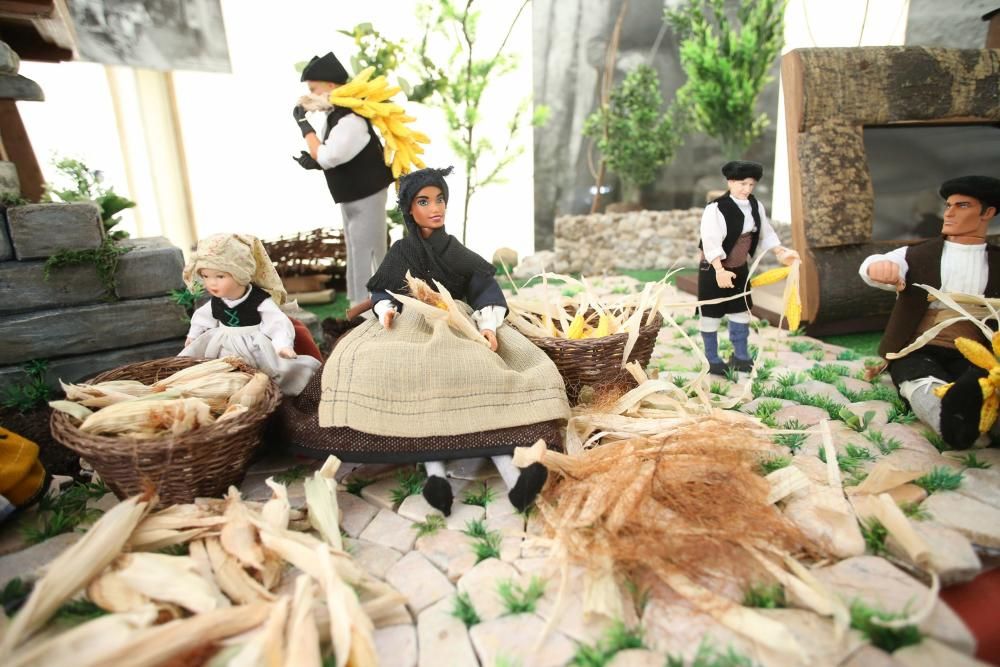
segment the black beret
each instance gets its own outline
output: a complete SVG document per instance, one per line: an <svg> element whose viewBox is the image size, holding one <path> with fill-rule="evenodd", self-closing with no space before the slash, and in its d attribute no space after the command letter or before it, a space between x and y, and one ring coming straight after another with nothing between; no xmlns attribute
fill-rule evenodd
<svg viewBox="0 0 1000 667"><path fill-rule="evenodd" d="M738 181L750 178L760 181L763 175L763 165L750 161L731 161L722 166L722 173L727 180L734 180Z"/></svg>
<svg viewBox="0 0 1000 667"><path fill-rule="evenodd" d="M1000 179L978 175L968 175L949 180L942 184L939 192L942 198L947 199L950 195L958 194L972 197L980 201L984 207L994 207L995 211L1000 212Z"/></svg>
<svg viewBox="0 0 1000 667"><path fill-rule="evenodd" d="M315 81L330 82L340 84L344 84L348 82L349 76L348 72L332 52L329 52L323 56L314 56L305 67L302 72L300 81Z"/></svg>

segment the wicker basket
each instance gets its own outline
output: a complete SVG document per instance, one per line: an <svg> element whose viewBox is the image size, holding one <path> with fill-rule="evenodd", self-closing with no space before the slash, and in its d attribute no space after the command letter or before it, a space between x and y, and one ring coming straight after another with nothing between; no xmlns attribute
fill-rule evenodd
<svg viewBox="0 0 1000 667"><path fill-rule="evenodd" d="M630 389L636 386L635 380L621 365L621 358L629 336L625 332L599 338L575 340L551 337L531 337L532 341L552 359L563 378L570 403L576 405L581 388L587 385L596 390ZM657 312L652 321L640 328L639 336L627 361L635 361L644 367L650 361L657 334L663 323L663 317Z"/></svg>
<svg viewBox="0 0 1000 667"><path fill-rule="evenodd" d="M229 486L242 480L252 454L259 445L265 421L276 409L282 397L277 385L272 381L266 390L261 405L234 418L183 434L142 440L98 435L81 431L72 417L60 411L53 411L50 422L53 437L88 461L108 486L120 499L142 492L150 484L157 488L161 504L178 504L191 502L197 497L220 496ZM137 380L149 384L203 360L183 357L172 357L122 366L94 377L90 383L123 379ZM248 365L241 370L255 371Z"/></svg>

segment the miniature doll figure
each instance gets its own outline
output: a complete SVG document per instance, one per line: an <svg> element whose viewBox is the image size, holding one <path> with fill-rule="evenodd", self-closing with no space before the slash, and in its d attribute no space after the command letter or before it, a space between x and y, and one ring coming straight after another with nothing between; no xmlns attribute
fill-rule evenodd
<svg viewBox="0 0 1000 667"><path fill-rule="evenodd" d="M352 306L365 301L368 296L365 285L373 270L382 260L386 252L387 236L386 210L387 188L394 180L390 169L384 164L383 147L369 120L347 108L331 106L328 97L332 90L348 82L349 74L331 51L322 57L314 56L303 70L300 80L308 84L309 94L294 107L293 115L308 147L296 160L304 169L322 169L334 202L341 205L347 251L347 297ZM311 112L302 103L307 102Z"/></svg>
<svg viewBox="0 0 1000 667"><path fill-rule="evenodd" d="M444 230L449 189L444 178L452 169L423 169L400 178L399 205L406 227L406 236L395 243L368 284L377 317L351 330L338 341L324 368L318 423L331 439L338 429L351 433L329 448L346 461L424 462L429 476L422 492L428 503L448 516L453 500L452 487L445 478L444 459L491 456L509 490L508 500L521 511L532 503L548 477L545 467L536 463L519 472L510 456L515 446L529 446L540 438L558 447L562 422L570 416L563 380L552 361L536 346L504 322L507 301L493 276L495 268ZM407 293L407 272L434 287L436 280L456 299L471 305L471 316L486 344L431 327L419 313L413 312L390 295Z"/></svg>
<svg viewBox="0 0 1000 667"><path fill-rule="evenodd" d="M261 242L251 235L217 234L199 241L197 249L184 271L184 280L190 286L196 281L201 281L211 298L193 313L185 347L178 356L209 358L237 356L271 376L278 384L284 395L294 396L300 393L321 363L308 355L298 356L293 348L295 332L292 322L278 307L286 298L286 292Z"/></svg>
<svg viewBox="0 0 1000 667"><path fill-rule="evenodd" d="M928 292L913 285L924 284L946 291L995 298L1000 297L1000 250L986 243L988 223L1000 210L1000 179L984 176L964 176L944 182L938 191L945 203L941 237L866 258L859 269L860 276L868 285L897 292L897 298L879 347L879 355L898 352L936 324L957 315L938 301L928 302ZM978 438L983 395L978 381L987 372L968 361L955 347L955 338L966 337L990 347L979 328L970 322L964 321L947 327L924 346L888 363L889 373L900 394L908 401L914 413L954 448L969 448ZM934 388L953 382L943 399L935 395Z"/></svg>
<svg viewBox="0 0 1000 667"><path fill-rule="evenodd" d="M702 252L698 278L698 300L730 298L720 303L700 306L700 329L711 374L724 375L729 367L737 371L749 372L753 366L748 346L752 301L750 296L735 298L748 289L749 264L758 250L765 252L773 249L778 260L787 266L800 258L794 250L783 247L768 219L763 205L752 195L752 191L763 175L763 165L748 161L731 161L722 166L722 174L727 179L728 193L710 203L705 209L701 222L699 247ZM719 356L717 334L722 316L728 316L729 335L734 351L728 365Z"/></svg>

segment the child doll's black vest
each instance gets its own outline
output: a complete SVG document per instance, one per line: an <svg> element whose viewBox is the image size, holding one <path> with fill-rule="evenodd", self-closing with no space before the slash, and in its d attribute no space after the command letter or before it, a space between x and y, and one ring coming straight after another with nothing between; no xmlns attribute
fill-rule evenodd
<svg viewBox="0 0 1000 667"><path fill-rule="evenodd" d="M237 305L230 307L219 297L211 297L212 316L223 326L236 327L253 326L261 324L261 317L258 309L261 303L269 297L268 293L261 288L251 285L251 291L247 298Z"/></svg>
<svg viewBox="0 0 1000 667"><path fill-rule="evenodd" d="M712 202L717 204L719 211L725 219L727 230L726 235L722 243L722 250L728 256L731 252L736 242L742 234L745 220L742 211L728 193ZM756 228L751 233L751 243L748 253L748 257L753 257L759 240L761 228L761 220L757 200L751 194L748 198L750 203L751 213ZM698 248L703 249L700 241Z"/></svg>
<svg viewBox="0 0 1000 667"><path fill-rule="evenodd" d="M369 134L369 141L359 153L349 161L324 171L329 190L336 203L350 202L365 198L387 187L393 182L392 171L384 164L383 147L374 130L370 121L364 118ZM333 128L341 119L354 112L347 108L337 107L327 115L327 125L323 140L325 142Z"/></svg>

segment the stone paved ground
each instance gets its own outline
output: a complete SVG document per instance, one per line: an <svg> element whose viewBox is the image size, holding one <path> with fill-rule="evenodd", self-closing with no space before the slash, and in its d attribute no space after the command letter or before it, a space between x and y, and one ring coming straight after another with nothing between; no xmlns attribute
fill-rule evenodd
<svg viewBox="0 0 1000 667"><path fill-rule="evenodd" d="M506 489L489 460L450 461L447 471L457 499L452 515L445 520L418 495L402 496L397 470L390 466L344 464L339 474L342 527L349 550L366 570L396 587L407 598L408 622L376 630L376 641L381 664L389 667L491 665L551 666L568 664L581 644L595 645L611 625L610 621L582 616L582 569L572 569L566 598L557 610L558 580L537 520L517 514L506 498ZM982 450L975 457L992 469L965 469L958 455L939 453L918 423L912 422L898 403L898 397L884 376L870 383L863 378L866 359L857 358L850 351L769 327L755 327L750 341L759 351L761 364L753 392L760 395L739 408L779 428L803 430L782 439L794 464L808 476L823 476L817 424L829 417L838 451L846 455L848 443L855 448L844 475L847 484L858 483L882 459L965 471L961 488L932 495L911 483L898 493L906 500L924 503L932 518L916 524L948 571L958 579L979 570L975 552L954 548L961 535L987 546L1000 548L1000 449ZM835 642L831 621L796 609L763 610L764 614L784 622L810 649L809 661L818 665L974 664L964 654L972 651L972 636L943 604L921 627L930 640L892 656L864 644L855 630L846 644ZM693 659L701 642L745 652L764 664L796 664L768 654L664 591L630 611L645 629L645 648L622 651L606 664L623 667L665 664L667 654ZM882 607L902 606L926 593L926 587L880 557L860 556L815 571L838 592L849 590ZM264 500L272 493L263 481L273 474L288 481L292 506L305 505L301 479L319 463L272 456L254 465L240 488L247 499ZM0 581L45 563L75 537L63 535L26 550L14 525L0 532ZM667 326L660 333L648 372L666 378L689 378L698 372L698 361L682 332ZM749 387L747 375L708 379L708 385L719 397L736 396ZM634 279L619 277L598 280L598 291L620 294L638 288ZM679 328L699 342L692 307L677 308ZM690 301L692 297L672 290L670 301ZM480 505L461 502L479 497ZM890 553L903 554L889 543Z"/></svg>

